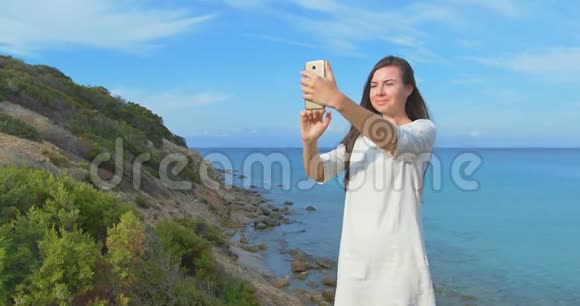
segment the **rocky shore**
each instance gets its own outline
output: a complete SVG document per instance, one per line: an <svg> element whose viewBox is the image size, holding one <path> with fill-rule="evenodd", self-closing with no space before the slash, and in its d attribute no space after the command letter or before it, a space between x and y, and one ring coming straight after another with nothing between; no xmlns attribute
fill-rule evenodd
<svg viewBox="0 0 580 306"><path fill-rule="evenodd" d="M232 188L216 191L223 197L227 222L227 235L230 241L231 258L241 267L242 271L252 271L252 277L246 279L253 282L252 278L291 296L283 305L333 305L336 283L336 262L328 258L317 258L298 249L288 249L286 240L280 239L274 246L252 240L253 236L261 231L273 227L297 222L291 218L294 213L293 202L287 201L277 204L266 198L259 192L257 186L252 186L248 189L244 189L237 186L230 186ZM265 265L264 258L265 251L275 246L280 254L287 255L292 258L288 263L291 273L280 278L275 278ZM232 174L227 170L217 169L223 182L223 174ZM291 283L300 283L302 288L289 289ZM260 296L260 301L270 305L276 304L276 301L265 301ZM310 277L314 272L325 276L317 278ZM315 207L307 207L308 211L315 211ZM235 169L233 174L238 175ZM243 179L242 175L237 176ZM250 235L250 230L254 235Z"/></svg>

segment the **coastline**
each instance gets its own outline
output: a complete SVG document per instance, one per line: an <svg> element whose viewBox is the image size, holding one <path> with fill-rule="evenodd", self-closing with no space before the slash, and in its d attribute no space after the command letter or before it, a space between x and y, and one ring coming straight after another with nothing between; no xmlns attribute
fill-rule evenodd
<svg viewBox="0 0 580 306"><path fill-rule="evenodd" d="M264 305L333 305L336 282L336 276L329 276L328 271L336 268L336 262L328 258L316 258L298 249L287 249L285 240L281 239L275 243L262 243L254 236L259 236L261 230L297 222L290 217L293 215L292 202L275 203L260 192L256 186L252 186L248 189L231 184L228 189L220 189L215 192L222 201L223 207L218 207L225 235L229 242L228 254L223 254L216 250L215 257L217 261L229 271L241 277L252 284L257 290L259 302ZM275 277L273 272L266 263L267 252L277 248L281 256L289 256L288 263L291 272L279 278ZM223 185L226 170L216 169ZM323 273L326 277L314 276ZM237 173L237 169L232 172Z"/></svg>

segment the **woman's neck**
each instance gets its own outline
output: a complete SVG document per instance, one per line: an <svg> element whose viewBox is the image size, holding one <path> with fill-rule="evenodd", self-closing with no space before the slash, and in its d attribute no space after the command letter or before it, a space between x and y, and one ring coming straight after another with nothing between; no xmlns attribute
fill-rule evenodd
<svg viewBox="0 0 580 306"><path fill-rule="evenodd" d="M395 125L399 125L406 124L412 122L412 121L406 114L398 116L395 117L384 114L383 113L383 118L384 118Z"/></svg>

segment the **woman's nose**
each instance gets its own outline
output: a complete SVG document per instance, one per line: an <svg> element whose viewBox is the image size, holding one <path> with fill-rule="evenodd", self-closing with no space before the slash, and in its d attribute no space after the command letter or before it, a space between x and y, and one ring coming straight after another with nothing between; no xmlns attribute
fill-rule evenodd
<svg viewBox="0 0 580 306"><path fill-rule="evenodd" d="M379 87L378 85L377 92L376 90L377 95L384 95L386 91L385 92L385 87L384 85L380 85Z"/></svg>

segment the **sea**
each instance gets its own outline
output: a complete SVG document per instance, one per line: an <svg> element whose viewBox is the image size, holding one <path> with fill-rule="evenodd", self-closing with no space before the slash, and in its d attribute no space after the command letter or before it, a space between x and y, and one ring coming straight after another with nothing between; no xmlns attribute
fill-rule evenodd
<svg viewBox="0 0 580 306"><path fill-rule="evenodd" d="M423 189L423 222L425 243L438 305L580 305L580 149L525 148L435 148L425 178ZM314 256L337 260L340 240L345 193L343 188L344 172L325 184L316 184L305 175L302 148L194 148L216 168L232 171L231 175L225 174L226 183L260 191L274 206L283 207L285 201L291 201L292 223L257 231L250 226L246 231L252 241L268 244L268 249L261 252L267 267L276 278L291 275L290 264L292 257L281 249L298 249ZM335 275L335 268L324 271L313 271L304 282L291 277L289 290L308 287L308 281L318 282L325 275ZM329 151L333 148L318 148L321 153ZM314 206L314 211L306 210L307 206Z"/></svg>

